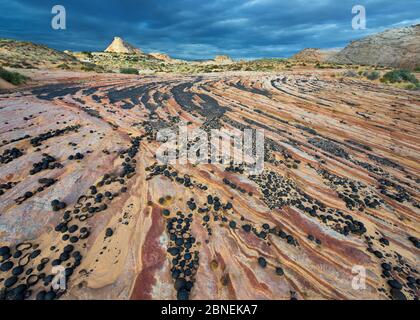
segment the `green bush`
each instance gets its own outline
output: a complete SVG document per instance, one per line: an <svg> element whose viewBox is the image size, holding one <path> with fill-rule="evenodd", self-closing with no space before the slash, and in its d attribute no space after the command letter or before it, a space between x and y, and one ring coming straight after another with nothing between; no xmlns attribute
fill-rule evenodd
<svg viewBox="0 0 420 320"><path fill-rule="evenodd" d="M414 71L416 72L420 72L420 66L417 66Z"/></svg>
<svg viewBox="0 0 420 320"><path fill-rule="evenodd" d="M380 73L377 71L375 70L370 72L366 71L365 70L364 75L367 79L372 80L376 80L380 78Z"/></svg>
<svg viewBox="0 0 420 320"><path fill-rule="evenodd" d="M396 70L386 73L381 79L381 81L387 83L395 83L408 82L413 84L417 86L419 83L418 79L411 73L407 70Z"/></svg>
<svg viewBox="0 0 420 320"><path fill-rule="evenodd" d="M84 63L82 67L81 68L82 71L90 72L91 71L95 71L95 69L96 65L89 63Z"/></svg>
<svg viewBox="0 0 420 320"><path fill-rule="evenodd" d="M80 52L90 58L93 58L93 56L91 52L84 51Z"/></svg>
<svg viewBox="0 0 420 320"><path fill-rule="evenodd" d="M138 75L139 73L140 72L136 69L132 68L122 68L121 70L120 68L120 73L125 74L133 74Z"/></svg>
<svg viewBox="0 0 420 320"><path fill-rule="evenodd" d="M415 84L410 83L406 84L402 86L404 89L411 90L415 90L419 88L420 88L420 87L417 83L417 85Z"/></svg>
<svg viewBox="0 0 420 320"><path fill-rule="evenodd" d="M342 73L342 76L347 77L355 78L359 76L359 75L355 70L349 69L351 70L347 70Z"/></svg>
<svg viewBox="0 0 420 320"><path fill-rule="evenodd" d="M15 72L11 72L4 69L0 67L0 78L1 78L9 82L14 85L17 85L24 84L29 78L19 73Z"/></svg>
<svg viewBox="0 0 420 320"><path fill-rule="evenodd" d="M63 63L59 65L58 64L58 68L65 70L69 70L70 68L67 64Z"/></svg>

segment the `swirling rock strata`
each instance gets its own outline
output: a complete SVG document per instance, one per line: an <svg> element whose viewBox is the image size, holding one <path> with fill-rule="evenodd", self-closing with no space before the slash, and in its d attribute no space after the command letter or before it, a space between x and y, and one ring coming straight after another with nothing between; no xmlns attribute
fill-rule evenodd
<svg viewBox="0 0 420 320"><path fill-rule="evenodd" d="M63 82L0 95L0 154L3 160L0 165L0 298L5 299L373 299L417 299L419 295L419 157L419 94L352 79L334 79L327 72L309 73L301 72L278 74L231 74L192 76L145 76L102 75L79 82ZM251 176L239 166L218 164L162 166L156 163L155 155L160 142L156 141L156 131L162 128L174 128L181 123L203 128L263 128L265 132L264 172ZM63 266L66 277L66 290L51 289L55 266ZM367 277L361 283L359 273Z"/></svg>

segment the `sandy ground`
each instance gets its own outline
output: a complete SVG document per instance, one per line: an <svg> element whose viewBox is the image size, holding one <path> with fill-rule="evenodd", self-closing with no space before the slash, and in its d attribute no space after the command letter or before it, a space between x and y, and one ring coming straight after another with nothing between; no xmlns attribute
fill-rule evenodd
<svg viewBox="0 0 420 320"><path fill-rule="evenodd" d="M11 89L15 87L15 86L8 82L3 79L0 79L0 89Z"/></svg>

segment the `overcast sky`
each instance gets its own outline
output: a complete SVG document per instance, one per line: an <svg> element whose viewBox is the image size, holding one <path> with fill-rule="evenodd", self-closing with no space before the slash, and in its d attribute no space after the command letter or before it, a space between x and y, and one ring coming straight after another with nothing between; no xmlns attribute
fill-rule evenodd
<svg viewBox="0 0 420 320"><path fill-rule="evenodd" d="M93 0L0 0L0 37L32 41L36 43L41 43L60 50L87 51L103 51L116 35L147 52L163 52L177 58L194 59L211 58L218 54L227 54L234 58L287 57L306 47L329 48L344 47L349 41L390 28L420 23L420 0L414 0L261 0ZM53 30L51 26L51 8L58 3L67 9L67 30ZM367 17L367 30L353 30L351 23L353 16L351 12L353 5L365 5Z"/></svg>

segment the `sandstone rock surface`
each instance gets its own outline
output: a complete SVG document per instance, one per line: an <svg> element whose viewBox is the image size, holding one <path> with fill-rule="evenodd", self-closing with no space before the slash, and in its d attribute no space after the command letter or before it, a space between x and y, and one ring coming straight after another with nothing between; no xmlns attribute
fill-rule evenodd
<svg viewBox="0 0 420 320"><path fill-rule="evenodd" d="M0 94L0 298L5 299L274 299L390 299L394 297L414 299L419 297L418 259L420 230L419 188L420 178L419 93L397 89L355 79L331 78L331 71L311 70L275 73L222 73L215 75L195 75L136 76L113 74L81 74L35 71L31 77L52 83ZM160 128L176 129L180 123L207 131L213 128L239 129L258 128L265 130L264 172L252 176L236 165L215 163L198 165L186 164L161 165L156 162L156 151L162 143L155 139ZM67 290L63 293L52 291L53 265L65 268ZM353 287L354 271L361 267L366 271L366 289Z"/></svg>

